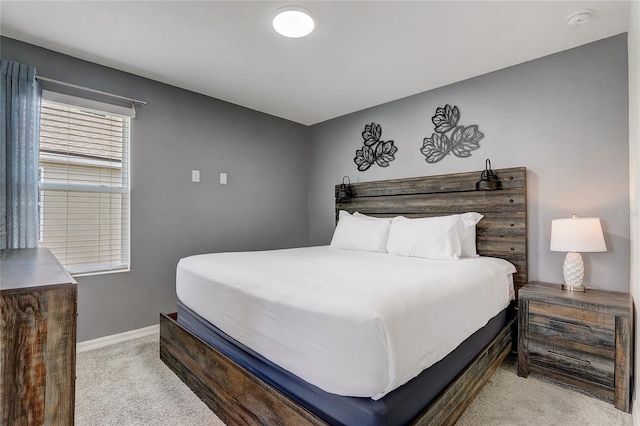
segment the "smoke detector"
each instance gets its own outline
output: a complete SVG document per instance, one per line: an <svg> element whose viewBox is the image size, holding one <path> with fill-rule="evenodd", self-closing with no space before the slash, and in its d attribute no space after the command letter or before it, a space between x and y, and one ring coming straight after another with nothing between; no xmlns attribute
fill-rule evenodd
<svg viewBox="0 0 640 426"><path fill-rule="evenodd" d="M585 9L572 15L567 19L567 23L569 26L576 27L581 25L587 22L590 18L593 11L592 9Z"/></svg>

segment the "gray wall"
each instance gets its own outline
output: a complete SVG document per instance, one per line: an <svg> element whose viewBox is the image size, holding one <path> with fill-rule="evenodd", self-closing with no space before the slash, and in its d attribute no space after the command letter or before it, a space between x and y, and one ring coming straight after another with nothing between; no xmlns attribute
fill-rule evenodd
<svg viewBox="0 0 640 426"><path fill-rule="evenodd" d="M484 169L484 159L490 158L494 168L526 166L528 170L528 206L530 279L561 283L564 254L549 251L551 220L577 214L581 216L598 216L602 219L608 253L584 253L587 286L629 292L629 168L627 46L626 33L614 37L335 119L312 127L309 172L309 235L311 244L324 244L330 241L334 225L334 186L346 174L355 182L459 172ZM460 124L478 124L485 137L469 159L461 159L450 155L437 164L427 164L420 152L423 138L433 134L432 118L436 108L447 103L460 108ZM394 140L398 150L395 159L387 169L374 166L364 172L358 172L353 162L354 153L362 144L361 134L365 124L372 122L382 124L382 140Z"/></svg>
<svg viewBox="0 0 640 426"><path fill-rule="evenodd" d="M522 166L528 167L530 278L560 282L563 254L548 251L551 219L576 214L601 217L609 252L584 254L587 271L587 285L627 292L629 288L629 189L627 53L626 35L622 35L332 120L309 128L224 102L2 37L1 57L33 65L41 75L148 101L133 122L132 155L132 272L79 278L79 342L157 323L158 312L175 310L175 266L180 257L205 252L266 249L329 243L334 225L333 186L348 174L354 182L479 170L490 157L495 168ZM434 109L448 103L460 107L462 125L477 124L485 135L480 147L468 160L449 156L437 164L427 164L419 151L423 138L431 135ZM397 159L386 169L375 166L365 172L357 172L352 160L362 141L360 135L365 124L373 121L382 125L384 140L394 140L398 148ZM190 183L190 169L201 169L202 183ZM218 185L218 172L229 173L229 186Z"/></svg>
<svg viewBox="0 0 640 426"><path fill-rule="evenodd" d="M175 271L177 260L195 253L282 248L306 245L308 241L307 181L308 127L224 102L6 38L1 38L1 57L36 66L39 75L148 101L147 105L137 108L139 115L132 121L131 272L79 277L78 340L82 341L157 324L159 312L175 312ZM191 183L191 169L201 170L201 183ZM219 172L228 172L229 185L218 185Z"/></svg>

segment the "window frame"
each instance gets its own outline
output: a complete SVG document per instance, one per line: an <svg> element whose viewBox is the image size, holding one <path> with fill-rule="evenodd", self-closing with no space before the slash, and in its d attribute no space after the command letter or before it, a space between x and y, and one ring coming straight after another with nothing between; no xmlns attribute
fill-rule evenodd
<svg viewBox="0 0 640 426"><path fill-rule="evenodd" d="M125 262L106 265L95 264L90 266L71 268L68 272L73 276L86 276L126 272L130 272L132 256L131 249L131 138L133 119L136 111L131 106L130 113L126 113L127 108L55 92L43 91L41 101L67 108L71 107L81 111L104 116L118 116L127 122L122 132L123 142L122 158L118 164L106 159L88 158L45 151L40 151L38 159L41 172L39 182L40 199L39 203L41 224L39 228L41 233L39 239L43 244L42 234L44 230L44 191L77 192L87 192L99 194L126 194L126 198L122 201L120 217L126 219L126 224L119 226L121 238L121 252L127 254L121 257ZM77 165L114 168L120 168L122 172L122 181L121 186L111 186L107 185L63 182L49 182L43 181L44 174L43 158L50 163L58 162L68 164L73 163ZM40 122L42 126L42 114Z"/></svg>

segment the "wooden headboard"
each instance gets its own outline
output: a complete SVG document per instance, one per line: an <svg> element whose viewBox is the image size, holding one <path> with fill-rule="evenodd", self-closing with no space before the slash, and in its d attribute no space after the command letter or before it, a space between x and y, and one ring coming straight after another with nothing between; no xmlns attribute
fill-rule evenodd
<svg viewBox="0 0 640 426"><path fill-rule="evenodd" d="M380 217L391 217L401 215L412 218L438 216L468 212L478 212L486 216L477 224L477 250L480 255L506 259L516 266L517 272L514 276L516 291L528 281L527 240L526 167L492 170L502 182L502 189L493 191L476 191L476 183L480 179L481 171L390 180L356 183L351 185L354 191L354 197L341 201L336 199L336 221L339 210L345 210L352 213L356 211L368 215ZM341 185L336 185L336 193Z"/></svg>

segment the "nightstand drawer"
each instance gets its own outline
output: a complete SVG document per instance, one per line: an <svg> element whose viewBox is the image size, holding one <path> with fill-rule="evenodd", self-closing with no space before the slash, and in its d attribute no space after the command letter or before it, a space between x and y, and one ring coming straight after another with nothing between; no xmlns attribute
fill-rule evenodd
<svg viewBox="0 0 640 426"><path fill-rule="evenodd" d="M611 351L594 351L591 347L581 344L559 345L553 341L547 340L541 341L532 336L528 343L529 361L533 370L536 365L557 373L579 379L597 383L613 388L615 384L615 353Z"/></svg>
<svg viewBox="0 0 640 426"><path fill-rule="evenodd" d="M562 345L565 341L567 345L576 344L592 346L594 351L604 356L608 353L613 359L615 348L615 316L591 311L587 311L535 301L530 301L529 306L529 331L533 339L550 341L557 345Z"/></svg>

